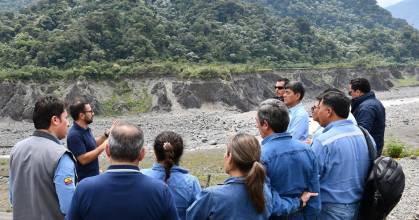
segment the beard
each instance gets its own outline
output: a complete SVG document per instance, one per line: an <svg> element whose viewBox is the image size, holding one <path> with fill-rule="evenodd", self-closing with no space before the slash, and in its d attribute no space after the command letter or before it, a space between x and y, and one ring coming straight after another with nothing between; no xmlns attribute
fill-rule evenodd
<svg viewBox="0 0 419 220"><path fill-rule="evenodd" d="M93 117L90 118L85 120L86 124L91 124L93 121Z"/></svg>

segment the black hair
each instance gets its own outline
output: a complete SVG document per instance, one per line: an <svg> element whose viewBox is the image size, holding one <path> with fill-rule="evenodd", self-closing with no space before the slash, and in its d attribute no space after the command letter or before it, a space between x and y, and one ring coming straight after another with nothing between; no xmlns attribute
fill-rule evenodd
<svg viewBox="0 0 419 220"><path fill-rule="evenodd" d="M285 88L288 89L292 90L295 94L296 93L300 94L299 100L302 100L304 96L305 92L305 90L303 84L300 82L292 81L294 82L290 82L286 84Z"/></svg>
<svg viewBox="0 0 419 220"><path fill-rule="evenodd" d="M167 182L170 177L170 171L173 165L178 165L184 149L182 137L178 134L174 132L170 131L164 131L158 135L155 139L154 144L154 151L158 162L163 162L165 170L165 182Z"/></svg>
<svg viewBox="0 0 419 220"><path fill-rule="evenodd" d="M33 113L33 119L34 125L36 129L47 129L49 128L51 124L51 120L53 116L60 118L62 113L65 111L65 105L63 101L58 99L57 97L51 96L44 96L46 97L41 97L35 104L35 105Z"/></svg>
<svg viewBox="0 0 419 220"><path fill-rule="evenodd" d="M363 93L367 93L371 91L371 86L368 80L364 78L355 78L350 81L351 89L355 91L358 90L359 90Z"/></svg>
<svg viewBox="0 0 419 220"><path fill-rule="evenodd" d="M87 103L87 102L83 100L80 100L70 105L69 110L70 114L74 121L77 121L79 118L81 112L82 114L85 110L85 106L90 103Z"/></svg>
<svg viewBox="0 0 419 220"><path fill-rule="evenodd" d="M284 77L282 77L276 80L278 81L275 82L279 82L283 81L284 82L284 86L288 84L289 83L289 79Z"/></svg>
<svg viewBox="0 0 419 220"><path fill-rule="evenodd" d="M336 114L337 115L342 118L347 118L349 114L350 104L351 103L350 99L340 92L336 92L333 91L325 93L321 96L322 103L327 106L331 107Z"/></svg>

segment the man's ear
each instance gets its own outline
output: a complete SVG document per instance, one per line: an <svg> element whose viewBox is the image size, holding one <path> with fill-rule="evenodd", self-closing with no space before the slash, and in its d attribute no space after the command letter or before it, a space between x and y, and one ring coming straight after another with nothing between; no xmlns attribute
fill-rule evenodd
<svg viewBox="0 0 419 220"><path fill-rule="evenodd" d="M145 147L146 146L142 147L139 153L139 161L142 161L144 159L146 152Z"/></svg>
<svg viewBox="0 0 419 220"><path fill-rule="evenodd" d="M298 95L298 100L301 100L301 94L300 93L296 93L297 97Z"/></svg>
<svg viewBox="0 0 419 220"><path fill-rule="evenodd" d="M52 116L51 119L50 125L58 125L61 121L61 119L60 118L56 116Z"/></svg>
<svg viewBox="0 0 419 220"><path fill-rule="evenodd" d="M105 151L106 153L106 155L109 159L110 157L110 150L109 143L106 143Z"/></svg>

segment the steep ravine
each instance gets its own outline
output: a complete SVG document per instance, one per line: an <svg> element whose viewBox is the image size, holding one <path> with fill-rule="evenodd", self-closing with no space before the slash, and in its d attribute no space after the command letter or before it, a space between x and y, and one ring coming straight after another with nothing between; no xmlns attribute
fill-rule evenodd
<svg viewBox="0 0 419 220"><path fill-rule="evenodd" d="M292 80L297 80L303 82L307 91L307 96L312 98L325 88L330 87L346 88L350 79L361 76L370 79L374 90L389 90L397 80L405 78L419 80L419 68L390 69L386 68L377 68L375 69L337 69L315 70L284 70L260 74L243 74L231 75L226 79L182 79L174 77L162 78L128 78L117 81L97 81L80 79L76 80L53 80L46 82L10 80L4 80L0 82L0 117L9 117L15 120L30 119L33 106L37 98L46 94L54 94L64 99L68 104L81 97L87 99L94 107L97 113L106 115L115 114L125 114L154 111L168 111L182 109L212 107L243 111L253 110L259 102L267 98L273 97L273 85L278 77L287 77Z"/></svg>

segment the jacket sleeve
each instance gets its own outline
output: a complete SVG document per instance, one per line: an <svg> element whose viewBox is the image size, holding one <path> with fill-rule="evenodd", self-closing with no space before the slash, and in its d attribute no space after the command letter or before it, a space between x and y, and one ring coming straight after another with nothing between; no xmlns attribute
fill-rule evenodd
<svg viewBox="0 0 419 220"><path fill-rule="evenodd" d="M60 159L57 166L55 173L54 180L54 184L56 189L56 193L59 201L60 209L63 214L67 214L70 207L71 202L75 189L75 165L73 161L68 154L64 154Z"/></svg>
<svg viewBox="0 0 419 220"><path fill-rule="evenodd" d="M213 207L213 203L211 193L205 190L204 189L197 197L196 201L187 209L186 218L188 220L204 220L208 218L212 212Z"/></svg>
<svg viewBox="0 0 419 220"><path fill-rule="evenodd" d="M271 215L276 216L284 215L292 213L298 211L298 210L300 206L300 198L296 197L298 198L281 197L278 193L274 188L270 186L270 180L267 176L266 180L266 184L270 191L272 195L272 206Z"/></svg>

